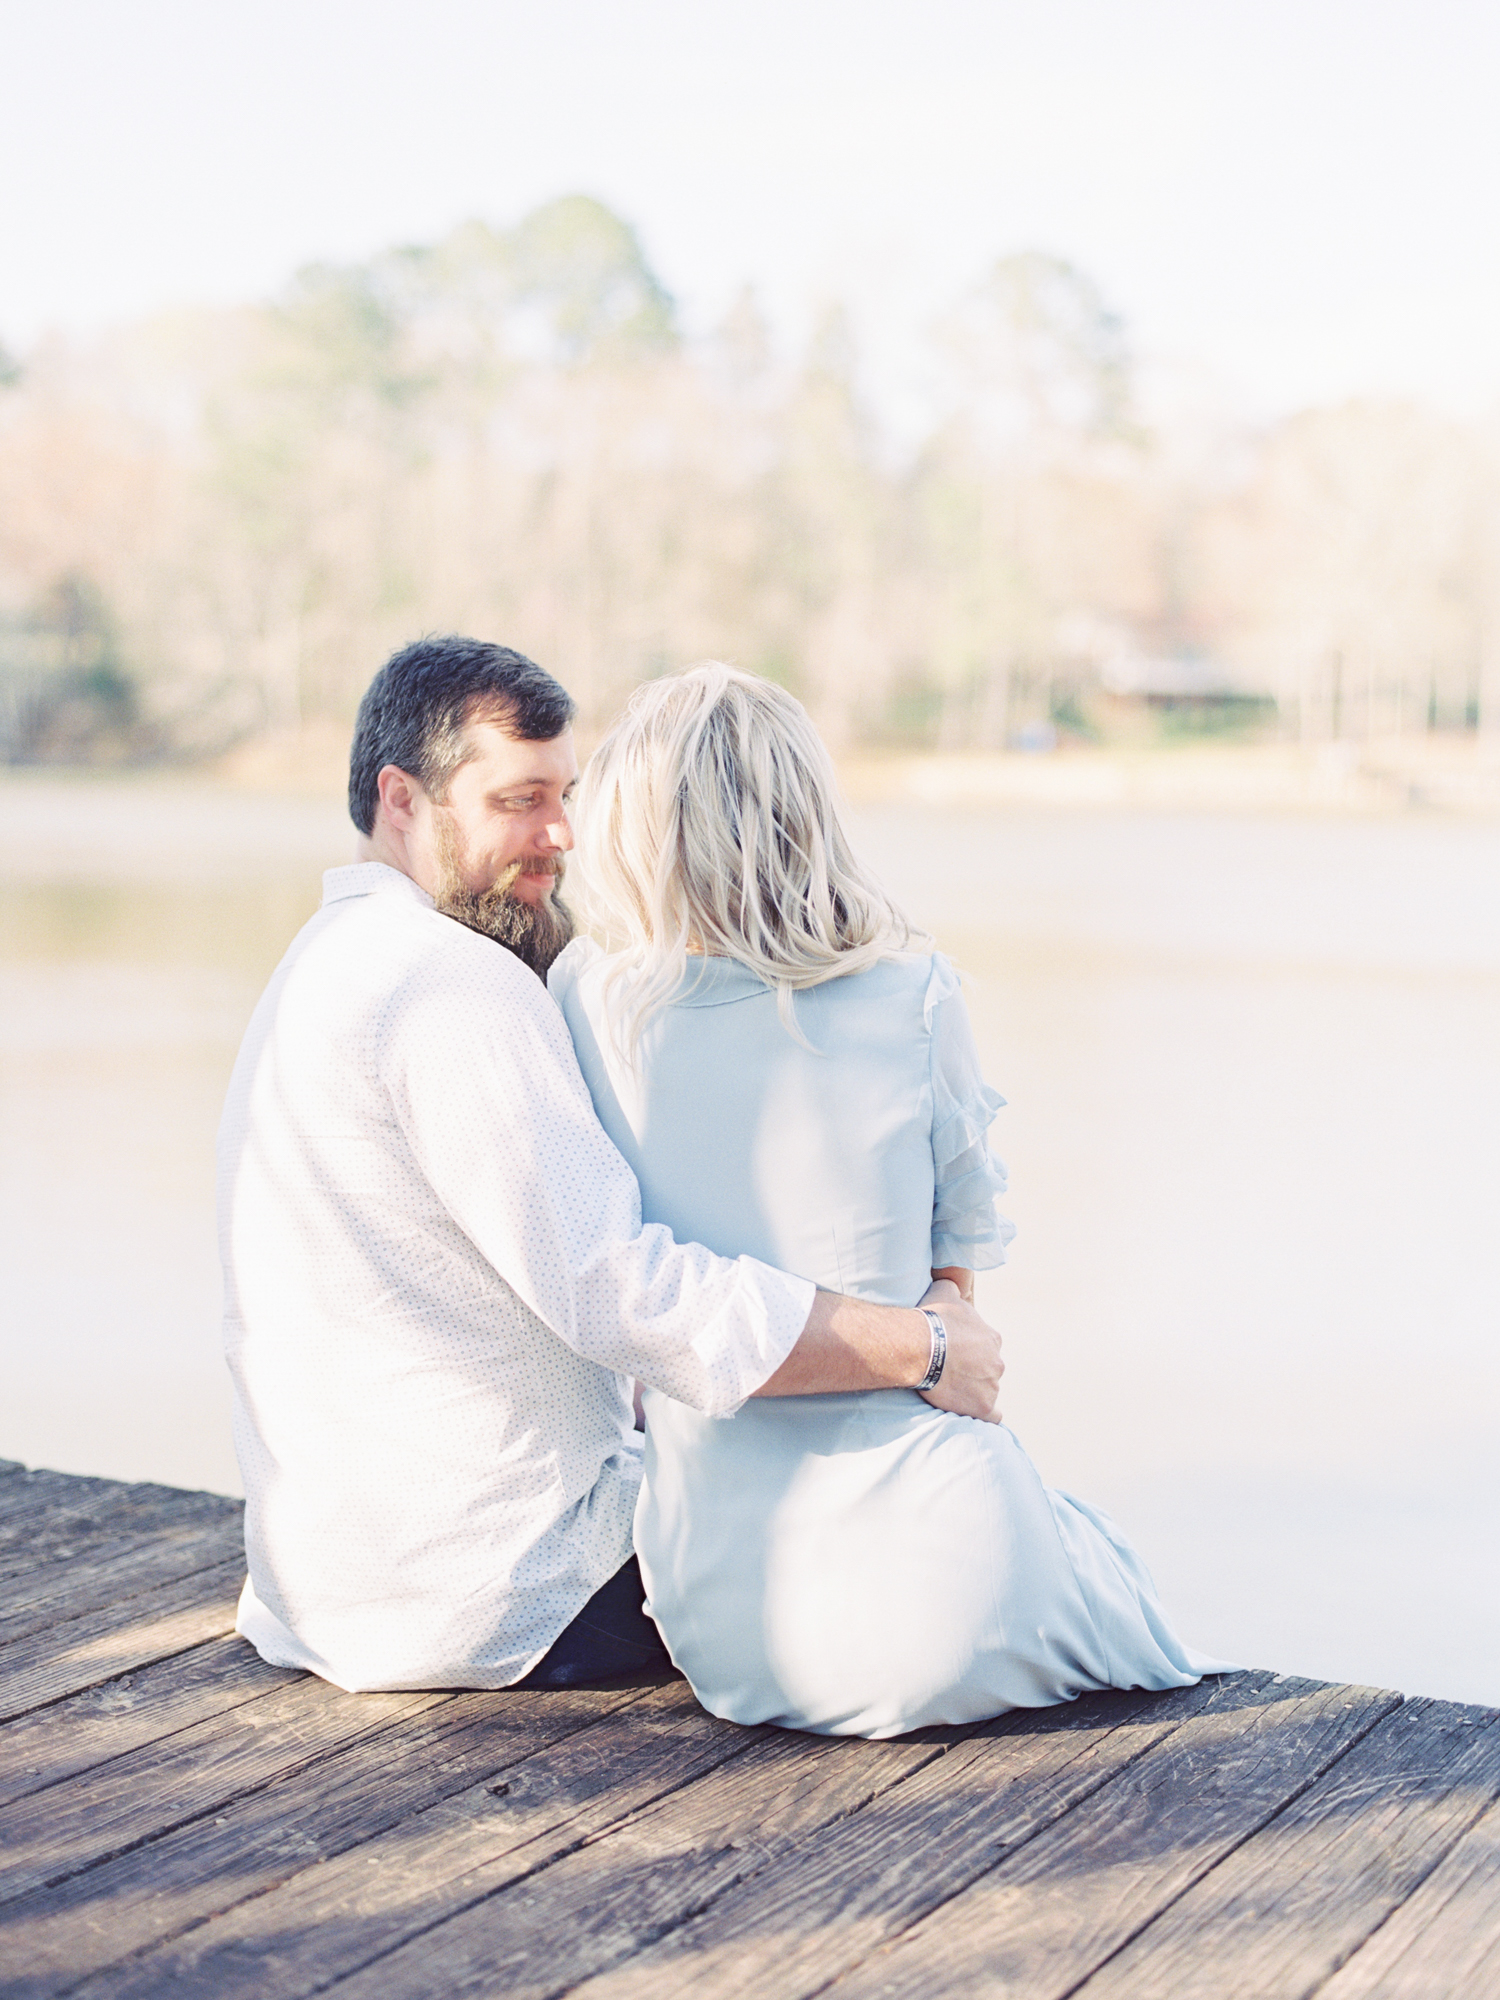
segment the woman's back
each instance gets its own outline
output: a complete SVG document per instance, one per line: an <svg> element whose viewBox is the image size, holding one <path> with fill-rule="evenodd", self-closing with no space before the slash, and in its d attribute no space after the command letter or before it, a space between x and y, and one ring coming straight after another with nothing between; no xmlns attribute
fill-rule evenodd
<svg viewBox="0 0 1500 2000"><path fill-rule="evenodd" d="M1004 1182L985 1151L984 1131L1001 1100L981 1078L955 976L938 955L902 956L797 993L794 1010L801 1042L783 1024L772 987L727 957L697 959L673 1001L647 1022L631 1065L609 1030L605 991L608 962L594 945L579 942L562 955L551 976L601 1119L641 1180L643 1217L727 1255L746 1254L838 1291L884 1303L913 1304L926 1292L934 1266L996 1264L1008 1230L993 1217L992 1198Z"/></svg>

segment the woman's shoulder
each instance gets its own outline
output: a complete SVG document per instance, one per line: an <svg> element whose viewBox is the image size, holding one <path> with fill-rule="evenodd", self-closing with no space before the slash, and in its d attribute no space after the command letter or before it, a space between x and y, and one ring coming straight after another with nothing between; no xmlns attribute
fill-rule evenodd
<svg viewBox="0 0 1500 2000"><path fill-rule="evenodd" d="M587 935L574 938L555 959L547 975L548 990L561 1006L565 997L573 992L584 974L604 960L605 954L597 941Z"/></svg>
<svg viewBox="0 0 1500 2000"><path fill-rule="evenodd" d="M947 959L938 952L898 952L855 971L799 991L798 1005L810 1000L815 1012L838 1018L847 1026L858 1020L868 1024L870 1031L899 1037L931 1035L937 1003L959 989L957 977Z"/></svg>
<svg viewBox="0 0 1500 2000"><path fill-rule="evenodd" d="M960 990L959 978L947 956L939 951L895 953L849 977L831 983L872 998L887 1001L901 997L919 1005L928 1015L937 1002Z"/></svg>

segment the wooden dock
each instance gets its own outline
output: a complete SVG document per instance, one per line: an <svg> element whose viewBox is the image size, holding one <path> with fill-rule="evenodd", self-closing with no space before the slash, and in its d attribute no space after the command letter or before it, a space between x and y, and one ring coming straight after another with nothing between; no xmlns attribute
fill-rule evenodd
<svg viewBox="0 0 1500 2000"><path fill-rule="evenodd" d="M197 1996L205 2000L487 1995L659 2000L661 1996L1026 1996L1026 2000L1183 2000L1318 1995L1320 2000L1484 2000L1500 1991L1500 1712L1253 1672L1164 1695L1121 1694L877 1744L730 1726L704 1715L680 1681L592 1692L342 1694L315 1679L266 1667L231 1631L241 1570L239 1505L215 1496L4 1467L0 1474L0 1992L7 1996Z"/></svg>

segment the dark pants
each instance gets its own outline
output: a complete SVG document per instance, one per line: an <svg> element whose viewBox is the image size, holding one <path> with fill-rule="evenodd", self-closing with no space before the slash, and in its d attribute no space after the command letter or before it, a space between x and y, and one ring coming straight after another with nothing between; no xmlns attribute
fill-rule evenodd
<svg viewBox="0 0 1500 2000"><path fill-rule="evenodd" d="M515 1686L522 1688L568 1688L654 1674L676 1676L654 1624L643 1611L644 1587L634 1555L590 1599L550 1647L543 1659Z"/></svg>

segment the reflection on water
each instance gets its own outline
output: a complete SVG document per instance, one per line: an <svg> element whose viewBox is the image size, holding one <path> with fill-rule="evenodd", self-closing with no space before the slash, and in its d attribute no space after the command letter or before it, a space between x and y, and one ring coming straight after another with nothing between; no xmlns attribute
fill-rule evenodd
<svg viewBox="0 0 1500 2000"><path fill-rule="evenodd" d="M1415 819L1315 820L1013 809L988 816L869 806L857 814L861 840L898 892L963 964L989 1074L1010 1099L995 1136L1012 1167L1018 1239L1008 1269L982 1283L1009 1342L1007 1413L1049 1479L1114 1508L1146 1553L1192 1641L1256 1664L1500 1701L1497 1211L1500 1207L1500 826ZM0 1097L8 1337L0 1452L67 1468L234 1488L218 1350L210 1158L220 1098L244 1020L287 941L316 902L319 869L348 858L349 830L337 806L232 796L158 783L71 785L36 780L0 787Z"/></svg>
<svg viewBox="0 0 1500 2000"><path fill-rule="evenodd" d="M0 1410L0 1453L68 1469L239 1490L227 1424L228 1395L217 1340L219 1285L212 1201L212 1140L234 1050L260 990L292 935L317 903L321 867L349 858L350 830L337 806L260 800L158 781L75 783L13 778L0 789L0 1240L6 1275L5 1395Z"/></svg>

